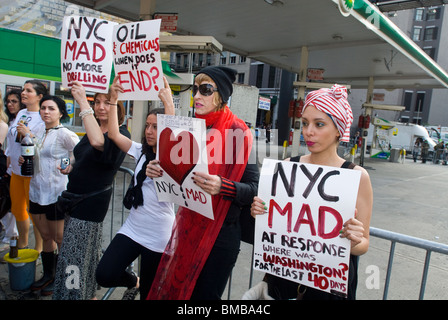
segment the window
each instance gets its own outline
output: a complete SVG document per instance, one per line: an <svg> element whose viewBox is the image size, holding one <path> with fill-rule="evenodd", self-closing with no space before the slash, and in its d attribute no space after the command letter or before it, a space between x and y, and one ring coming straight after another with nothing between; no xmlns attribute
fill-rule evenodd
<svg viewBox="0 0 448 320"><path fill-rule="evenodd" d="M240 62L239 60L240 63L245 63L247 58L244 56L240 56L240 60L239 58Z"/></svg>
<svg viewBox="0 0 448 320"><path fill-rule="evenodd" d="M418 26L416 26L415 28L414 26L413 33L412 37L413 41L420 41L421 39L422 28Z"/></svg>
<svg viewBox="0 0 448 320"><path fill-rule="evenodd" d="M423 111L423 107L425 95L425 92L417 92L417 95L415 107L415 112L420 113Z"/></svg>
<svg viewBox="0 0 448 320"><path fill-rule="evenodd" d="M227 64L227 52L223 52L221 55L220 60L220 64L223 65Z"/></svg>
<svg viewBox="0 0 448 320"><path fill-rule="evenodd" d="M423 19L423 15L424 9L422 8L417 8L415 11L415 20L418 21L422 21Z"/></svg>
<svg viewBox="0 0 448 320"><path fill-rule="evenodd" d="M425 41L436 40L437 38L437 34L438 28L434 26L430 26L432 27L428 27L425 29L424 38Z"/></svg>
<svg viewBox="0 0 448 320"><path fill-rule="evenodd" d="M427 10L426 19L426 20L431 21L431 20L435 20L440 18L440 9L438 8L430 8Z"/></svg>
<svg viewBox="0 0 448 320"><path fill-rule="evenodd" d="M189 65L189 55L187 54L183 54L182 57L183 64L183 68L187 69Z"/></svg>
<svg viewBox="0 0 448 320"><path fill-rule="evenodd" d="M206 61L206 66L210 66L212 63L212 56L211 54L207 54Z"/></svg>
<svg viewBox="0 0 448 320"><path fill-rule="evenodd" d="M411 91L406 91L404 95L404 100L403 105L405 106L405 110L410 111L411 104L412 102L412 98L413 92Z"/></svg>
<svg viewBox="0 0 448 320"><path fill-rule="evenodd" d="M230 55L229 63L232 64L236 64L236 55L232 53Z"/></svg>
<svg viewBox="0 0 448 320"><path fill-rule="evenodd" d="M431 47L425 47L424 46L423 51L427 54L433 59L435 59L435 48Z"/></svg>
<svg viewBox="0 0 448 320"><path fill-rule="evenodd" d="M241 84L244 84L245 77L245 73L238 73L237 77L238 79L238 81L237 82Z"/></svg>
<svg viewBox="0 0 448 320"><path fill-rule="evenodd" d="M269 70L268 87L270 88L274 88L275 86L276 69L275 67L271 66L270 66Z"/></svg>
<svg viewBox="0 0 448 320"><path fill-rule="evenodd" d="M181 56L182 58L181 54L176 54L176 68L180 68L181 66Z"/></svg>
<svg viewBox="0 0 448 320"><path fill-rule="evenodd" d="M400 122L403 123L409 123L409 117L407 116L403 116L400 118Z"/></svg>
<svg viewBox="0 0 448 320"><path fill-rule="evenodd" d="M264 64L260 64L257 66L256 83L256 87L261 88L263 87L263 78Z"/></svg>

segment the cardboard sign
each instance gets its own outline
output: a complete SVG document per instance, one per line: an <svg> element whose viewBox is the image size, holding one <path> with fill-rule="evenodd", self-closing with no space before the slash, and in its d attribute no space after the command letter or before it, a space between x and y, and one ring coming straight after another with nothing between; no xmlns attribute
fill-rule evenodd
<svg viewBox="0 0 448 320"><path fill-rule="evenodd" d="M61 55L62 87L71 88L73 81L79 81L89 91L104 93L108 92L112 67L112 36L113 28L116 23L97 18L78 16L66 16L64 19L61 38Z"/></svg>
<svg viewBox="0 0 448 320"><path fill-rule="evenodd" d="M339 237L339 232L347 220L354 216L361 172L350 169L345 169L269 159L265 159L261 171L259 183L258 196L266 203L267 213L256 217L254 252L254 269L265 272L314 288L342 296L347 296L347 290L350 248L350 240Z"/></svg>
<svg viewBox="0 0 448 320"><path fill-rule="evenodd" d="M160 25L161 19L156 20L140 21L115 26L113 34L113 51L115 72L119 79L120 84L124 87L124 93L120 93L119 100L159 100L158 95L159 90L164 87L162 65L160 55L160 46L159 39Z"/></svg>
<svg viewBox="0 0 448 320"><path fill-rule="evenodd" d="M211 195L195 184L192 179L193 171L198 172L208 173L208 165L206 147L206 138L205 121L202 119L169 115L157 114L157 132L158 136L157 151L157 157L164 172L161 178L153 178L159 201L165 201L172 202L197 212L210 219L214 219L213 214Z"/></svg>

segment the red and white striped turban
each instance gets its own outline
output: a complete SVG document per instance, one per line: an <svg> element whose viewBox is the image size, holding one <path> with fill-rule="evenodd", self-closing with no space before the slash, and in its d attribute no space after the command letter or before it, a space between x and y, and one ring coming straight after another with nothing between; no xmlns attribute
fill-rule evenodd
<svg viewBox="0 0 448 320"><path fill-rule="evenodd" d="M303 113L307 106L311 105L330 116L337 128L340 134L340 141L345 142L349 142L350 136L350 128L353 121L353 113L347 99L348 95L345 87L336 84L330 89L325 88L313 91L307 94L303 109Z"/></svg>

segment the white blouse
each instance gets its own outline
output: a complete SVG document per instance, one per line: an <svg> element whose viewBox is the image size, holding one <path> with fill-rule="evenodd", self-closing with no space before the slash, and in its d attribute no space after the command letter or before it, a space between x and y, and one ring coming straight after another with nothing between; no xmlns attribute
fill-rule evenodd
<svg viewBox="0 0 448 320"><path fill-rule="evenodd" d="M29 200L33 202L42 205L48 205L56 202L58 197L66 188L69 176L61 174L58 168L62 158L71 157L74 148L79 141L79 137L72 131L60 125L58 127L47 130L42 130L37 133L35 141L34 174L30 182Z"/></svg>
<svg viewBox="0 0 448 320"><path fill-rule="evenodd" d="M151 251L163 253L170 238L175 215L174 208L174 204L169 202L159 202L156 192L154 183L152 179L147 176L142 185L142 189L144 200L144 204L136 208L132 207L128 217L123 225L118 232L125 235ZM136 182L136 177L146 159L144 154L138 162L142 151L142 144L133 141L128 154L134 158L136 162L134 185Z"/></svg>
<svg viewBox="0 0 448 320"><path fill-rule="evenodd" d="M26 117L27 126L33 134L40 132L45 129L45 124L40 115L39 111L28 111L26 108L19 111L13 123L10 125L7 136L7 146L5 152L6 156L10 158L10 167L13 173L17 175L21 175L21 168L18 160L21 154L21 144L15 141L17 134L17 126L19 121L21 120L22 116Z"/></svg>

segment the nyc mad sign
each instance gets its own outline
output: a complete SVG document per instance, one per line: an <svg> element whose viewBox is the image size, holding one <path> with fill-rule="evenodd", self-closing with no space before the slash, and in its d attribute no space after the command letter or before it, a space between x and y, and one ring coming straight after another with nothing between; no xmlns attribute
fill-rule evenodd
<svg viewBox="0 0 448 320"><path fill-rule="evenodd" d="M162 177L153 179L158 197L159 201L169 201L192 210L209 218L214 220L213 213L211 196L192 181L193 172L199 172L208 173L208 166L205 135L205 121L201 119L159 114L157 117L158 136L157 151L157 157L164 172Z"/></svg>
<svg viewBox="0 0 448 320"><path fill-rule="evenodd" d="M124 89L124 93L120 93L119 100L158 100L158 92L164 86L163 79L163 74L160 53L160 47L159 36L161 20L156 20L140 21L115 26L113 34L113 49L115 73Z"/></svg>
<svg viewBox="0 0 448 320"><path fill-rule="evenodd" d="M104 93L108 92L112 67L112 37L113 27L116 23L96 18L80 16L66 16L64 19L61 38L61 54L62 86L68 88L72 86L73 81L79 81L89 91Z"/></svg>
<svg viewBox="0 0 448 320"><path fill-rule="evenodd" d="M264 159L259 182L258 196L265 202L268 209L267 214L256 216L254 251L254 269L262 271L314 288L342 296L347 296L347 289L350 249L350 241L339 236L339 232L347 220L354 216L360 177L360 172L356 170L338 168L284 161Z"/></svg>

